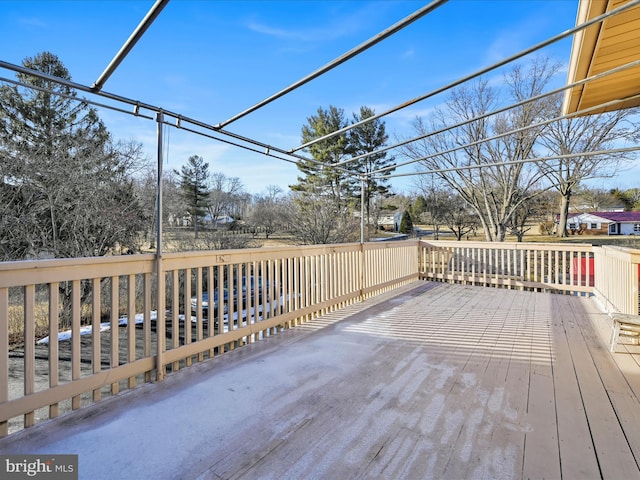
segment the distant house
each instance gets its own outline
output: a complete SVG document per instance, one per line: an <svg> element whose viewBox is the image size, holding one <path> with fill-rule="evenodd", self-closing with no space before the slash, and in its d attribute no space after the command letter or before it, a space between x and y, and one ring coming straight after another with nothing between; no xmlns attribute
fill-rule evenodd
<svg viewBox="0 0 640 480"><path fill-rule="evenodd" d="M625 210L624 205L617 205L619 206L597 207L599 212L624 212ZM570 208L570 212L574 213L578 213L587 211L595 207L590 206L586 204L581 205L572 205Z"/></svg>
<svg viewBox="0 0 640 480"><path fill-rule="evenodd" d="M168 218L168 223L167 221L168 226L187 227L192 225L192 221L190 214L186 213L182 216L170 214Z"/></svg>
<svg viewBox="0 0 640 480"><path fill-rule="evenodd" d="M383 215L379 217L378 222L378 226L380 230L389 231L394 231L394 216L392 215Z"/></svg>
<svg viewBox="0 0 640 480"><path fill-rule="evenodd" d="M398 211L394 214L393 218L394 224L394 231L399 233L401 224L403 213L404 215L404 211Z"/></svg>
<svg viewBox="0 0 640 480"><path fill-rule="evenodd" d="M620 235L640 235L640 212L589 212L591 213L570 214L567 221L567 230L574 234L597 234Z"/></svg>
<svg viewBox="0 0 640 480"><path fill-rule="evenodd" d="M214 218L212 223L216 225L224 225L232 223L236 220L230 216L228 215L223 215L218 217Z"/></svg>
<svg viewBox="0 0 640 480"><path fill-rule="evenodd" d="M387 214L381 215L378 219L377 224L379 229L384 231L399 232L400 224L402 216L403 211L398 211L392 214Z"/></svg>
<svg viewBox="0 0 640 480"><path fill-rule="evenodd" d="M223 215L216 217L212 217L209 213L203 217L203 223L216 227L216 226L227 225L232 224L235 220L231 216L227 215Z"/></svg>

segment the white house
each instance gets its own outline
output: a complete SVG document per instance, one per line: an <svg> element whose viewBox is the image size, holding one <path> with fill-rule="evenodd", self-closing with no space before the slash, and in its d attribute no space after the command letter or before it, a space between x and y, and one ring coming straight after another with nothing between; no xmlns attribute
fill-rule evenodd
<svg viewBox="0 0 640 480"><path fill-rule="evenodd" d="M378 221L378 225L381 230L390 231L394 231L394 216L392 215L383 215L379 217Z"/></svg>
<svg viewBox="0 0 640 480"><path fill-rule="evenodd" d="M217 217L213 217L209 214L206 214L203 218L203 222L208 225L215 226L227 225L232 223L236 220L228 215L222 215Z"/></svg>
<svg viewBox="0 0 640 480"><path fill-rule="evenodd" d="M570 214L567 223L567 229L573 233L597 234L598 233L612 235L640 235L640 212L589 212L591 213Z"/></svg>

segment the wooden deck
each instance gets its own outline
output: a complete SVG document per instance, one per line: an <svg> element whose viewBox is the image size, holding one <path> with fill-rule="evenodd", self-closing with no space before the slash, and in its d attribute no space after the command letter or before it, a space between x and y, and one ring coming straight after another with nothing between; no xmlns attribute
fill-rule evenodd
<svg viewBox="0 0 640 480"><path fill-rule="evenodd" d="M81 479L201 478L206 479L328 479L381 478L387 479L640 478L640 347L620 343L616 355L607 351L611 322L590 298L445 284L418 282L359 304L175 374L160 384L149 385L0 440L0 453L79 453Z"/></svg>

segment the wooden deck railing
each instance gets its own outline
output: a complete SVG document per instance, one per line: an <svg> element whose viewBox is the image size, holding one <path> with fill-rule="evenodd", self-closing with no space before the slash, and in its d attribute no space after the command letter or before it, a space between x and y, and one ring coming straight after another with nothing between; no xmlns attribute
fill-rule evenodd
<svg viewBox="0 0 640 480"><path fill-rule="evenodd" d="M166 254L159 263L152 255L0 263L0 437L44 419L56 417L63 410L76 409L127 388L162 378L165 373L269 336L281 329L297 325L312 317L417 279L417 241L404 242L355 244ZM58 340L67 328L70 334L70 340ZM22 345L16 348L16 336ZM162 272L159 283L157 268Z"/></svg>
<svg viewBox="0 0 640 480"><path fill-rule="evenodd" d="M638 313L638 267L640 251L583 245L559 244L403 241L393 242L165 254L160 261L152 255L0 263L0 436L91 403L143 383L163 379L167 373L277 333L280 329L293 327L313 317L420 278L437 281L576 294L597 294L603 303L625 313Z"/></svg>
<svg viewBox="0 0 640 480"><path fill-rule="evenodd" d="M430 280L476 285L544 291L592 293L594 284L594 261L592 245L581 244L509 243L464 242L450 241L420 241L420 277Z"/></svg>
<svg viewBox="0 0 640 480"><path fill-rule="evenodd" d="M594 292L596 296L604 306L608 312L615 312L635 315L639 315L639 288L640 266L640 251L621 247L601 246L603 247L594 247L595 257L595 285Z"/></svg>

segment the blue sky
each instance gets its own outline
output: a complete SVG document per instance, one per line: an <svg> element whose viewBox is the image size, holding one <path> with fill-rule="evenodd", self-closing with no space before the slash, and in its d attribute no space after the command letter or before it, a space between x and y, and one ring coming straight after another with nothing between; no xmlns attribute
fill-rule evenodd
<svg viewBox="0 0 640 480"><path fill-rule="evenodd" d="M105 91L159 106L211 124L222 122L296 81L422 7L426 2L393 0L379 1L272 1L172 0L104 87ZM232 132L288 149L299 144L301 127L318 108L333 105L344 109L349 117L364 104L380 112L435 89L574 26L578 0L453 0L328 74L227 127ZM76 82L92 85L153 4L152 0L90 1L14 1L0 0L0 29L5 40L0 48L0 59L18 65L25 58L47 49L60 57ZM179 168L190 155L202 155L213 171L240 178L250 194L263 192L269 184L286 187L295 182L298 173L295 166L171 128L165 168ZM151 157L155 154L155 123L110 111L100 112L114 137L142 141ZM426 114L447 97L440 95L384 119L391 138L411 136L410 122L418 115ZM541 52L565 66L570 58L571 40L566 38ZM404 177L393 182L397 192L412 190L412 179ZM566 67L555 80L558 86L566 81ZM1 75L13 78L13 73L2 69Z"/></svg>

